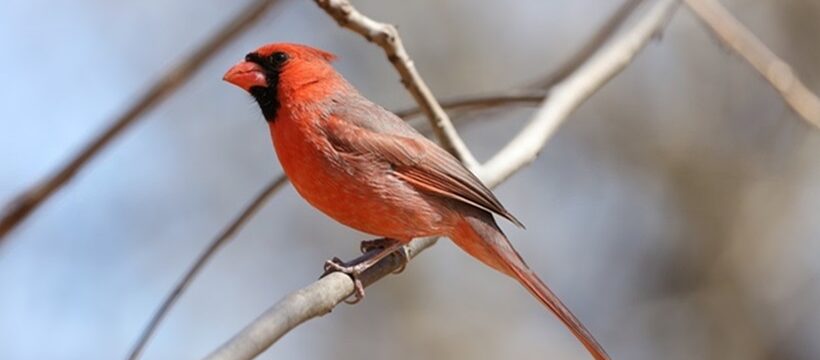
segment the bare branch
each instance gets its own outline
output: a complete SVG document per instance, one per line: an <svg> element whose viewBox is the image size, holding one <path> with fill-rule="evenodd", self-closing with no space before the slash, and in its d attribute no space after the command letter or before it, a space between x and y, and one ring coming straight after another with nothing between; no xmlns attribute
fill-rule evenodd
<svg viewBox="0 0 820 360"><path fill-rule="evenodd" d="M543 105L526 131L541 131L541 133L523 137L517 136L510 144L530 149L535 148L535 154L553 132L554 126L533 125L547 123L558 123L581 103L621 70L653 36L664 26L676 7L677 0L659 0L630 31L601 51L554 89L553 94ZM302 289L288 295L247 326L239 333L206 358L212 360L251 359L265 350L286 333L305 321L328 313L339 303L352 294L354 287L351 279L344 274L334 273ZM495 166L482 168L483 180L492 187L507 179L510 174L518 170L531 161L530 151L509 152L509 146L500 153L515 167ZM401 266L391 255L363 274L362 281L366 287ZM413 240L408 246L412 258L435 242L431 238ZM553 107L560 109L554 112L544 112ZM494 159L500 159L498 154Z"/></svg>
<svg viewBox="0 0 820 360"><path fill-rule="evenodd" d="M596 91L627 66L644 46L661 30L673 14L677 4L676 0L659 0L633 28L604 49L592 57L573 74L561 83L556 85L528 125L500 151L486 163L482 170L484 176L499 176L504 180L523 166L531 162L537 157L538 153L557 128L570 114Z"/></svg>
<svg viewBox="0 0 820 360"><path fill-rule="evenodd" d="M457 110L467 108L486 108L512 104L518 104L537 105L541 103L547 95L547 91L543 90L533 90L523 89L521 90L501 91L501 92L468 96L461 96L443 100L440 104L445 110ZM393 112L404 119L419 115L421 111L418 107L414 107Z"/></svg>
<svg viewBox="0 0 820 360"><path fill-rule="evenodd" d="M629 16L644 0L627 0L624 4L619 7L601 26L583 47L572 57L567 60L545 79L538 81L529 87L547 89L562 81L568 76L574 72L591 56L612 37L617 30L626 20Z"/></svg>
<svg viewBox="0 0 820 360"><path fill-rule="evenodd" d="M480 165L459 136L448 116L436 99L418 72L403 45L396 28L390 24L378 22L364 15L354 8L348 0L314 0L317 4L336 20L339 25L360 34L383 49L390 63L395 67L401 78L402 83L415 99L421 109L431 122L437 138L442 147L455 156L472 171Z"/></svg>
<svg viewBox="0 0 820 360"><path fill-rule="evenodd" d="M166 298L154 314L130 352L128 358L130 360L138 359L159 324L164 318L177 300L198 274L211 257L236 234L241 227L266 203L268 199L285 185L289 181L285 175L281 175L265 186L249 204L241 211L239 215L224 228L211 242Z"/></svg>
<svg viewBox="0 0 820 360"><path fill-rule="evenodd" d="M111 123L108 128L88 143L69 161L61 166L55 173L17 196L4 208L0 222L0 245L8 233L13 229L43 202L70 180L102 149L144 114L186 82L204 63L229 42L260 18L278 0L257 0L244 9L213 36L162 77L137 101Z"/></svg>
<svg viewBox="0 0 820 360"><path fill-rule="evenodd" d="M441 106L447 110L453 110L465 108L481 108L520 103L531 105L539 104L543 101L547 94L546 90L563 80L580 66L611 38L619 27L623 24L632 12L641 4L644 0L626 0L595 32L593 36L576 52L554 71L542 79L520 90L465 97L446 99L440 102ZM415 116L422 111L416 107L397 111L396 114L403 118Z"/></svg>
<svg viewBox="0 0 820 360"><path fill-rule="evenodd" d="M718 2L714 0L685 0L686 4L715 35L719 40L727 45L756 69L780 94L789 106L800 116L811 125L820 128L820 99L807 88L794 73L790 66L775 54L752 33L735 18Z"/></svg>

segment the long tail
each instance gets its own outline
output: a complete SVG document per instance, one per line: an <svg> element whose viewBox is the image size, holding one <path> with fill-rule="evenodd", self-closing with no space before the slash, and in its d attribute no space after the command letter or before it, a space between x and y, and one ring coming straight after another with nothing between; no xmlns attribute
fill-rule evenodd
<svg viewBox="0 0 820 360"><path fill-rule="evenodd" d="M520 283L535 297L561 320L585 347L596 360L607 360L611 358L584 326L560 300L539 278L527 265L498 227L490 214L482 211L478 214L464 216L451 237L452 241L468 253L489 266L514 278Z"/></svg>

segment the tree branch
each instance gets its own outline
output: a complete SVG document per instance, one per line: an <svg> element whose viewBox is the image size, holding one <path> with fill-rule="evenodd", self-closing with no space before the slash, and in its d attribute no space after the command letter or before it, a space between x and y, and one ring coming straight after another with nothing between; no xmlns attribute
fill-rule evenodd
<svg viewBox="0 0 820 360"><path fill-rule="evenodd" d="M476 169L479 164L458 134L448 116L441 106L434 97L431 91L419 74L403 45L396 28L390 24L378 22L364 15L354 8L348 0L315 0L318 6L325 10L339 25L360 34L383 49L388 59L400 75L402 83L411 94L430 121L439 142L443 148L455 156L467 167L472 170Z"/></svg>
<svg viewBox="0 0 820 360"><path fill-rule="evenodd" d="M676 0L659 0L633 28L610 45L595 55L579 68L577 72L561 83L557 84L534 116L533 120L514 138L482 167L485 175L499 176L504 180L518 169L534 160L546 142L565 119L573 111L609 80L626 67L643 47L660 31L671 17L677 4Z"/></svg>
<svg viewBox="0 0 820 360"><path fill-rule="evenodd" d="M442 107L447 110L457 110L467 108L486 108L512 104L519 104L536 105L541 103L547 95L547 90L539 90L522 89L518 90L510 90L478 95L451 97L440 102ZM421 114L421 110L417 107L404 109L394 112L398 116L406 119Z"/></svg>
<svg viewBox="0 0 820 360"><path fill-rule="evenodd" d="M237 217L226 226L212 241L173 289L153 315L149 323L144 329L128 356L128 360L134 360L139 358L145 347L161 321L163 320L171 308L213 255L235 235L238 231L261 207L274 194L288 182L286 175L280 175L268 184L257 195L240 213Z"/></svg>
<svg viewBox="0 0 820 360"><path fill-rule="evenodd" d="M64 164L52 175L18 195L4 208L0 222L0 243L1 245L6 235L55 192L70 180L102 149L144 114L186 82L201 66L225 45L259 19L277 0L257 0L244 9L213 36L162 77L144 94L123 113L118 117L100 134L84 146L71 160Z"/></svg>
<svg viewBox="0 0 820 360"><path fill-rule="evenodd" d="M620 71L665 24L676 8L677 0L659 0L632 29L606 48L601 51L554 89L553 96L546 100L526 130L542 132L531 136L517 136L495 159L502 159L514 163L514 167L495 166L482 168L483 180L492 188L531 161L529 151L511 152L507 149L516 144L527 149L543 146L545 142L554 131L554 126L537 125L545 123L558 123L567 116L581 103ZM208 360L251 359L265 350L286 333L305 321L328 313L338 304L353 293L353 281L342 273L333 273L285 297L207 357ZM402 264L393 256L389 256L362 274L362 282L367 286L399 268ZM408 246L411 258L433 244L435 240L431 238L413 240ZM560 109L547 112L551 107Z"/></svg>
<svg viewBox="0 0 820 360"><path fill-rule="evenodd" d="M820 99L807 88L794 73L790 66L784 61L779 58L761 41L735 18L718 2L714 0L684 0L693 12L713 33L720 41L727 45L751 65L778 91L785 101L797 114L814 127L820 128Z"/></svg>
<svg viewBox="0 0 820 360"><path fill-rule="evenodd" d="M520 90L510 91L473 96L465 96L442 100L440 104L445 110L455 110L465 108L481 108L520 103L530 105L539 104L547 95L547 90L563 80L580 66L611 38L617 30L644 0L627 0L596 30L591 38L576 52L554 71L544 78ZM401 110L395 113L399 116L405 118L415 116L423 111L418 107Z"/></svg>
<svg viewBox="0 0 820 360"><path fill-rule="evenodd" d="M612 37L616 31L626 20L629 16L644 0L628 0L611 15L585 44L574 56L568 59L554 72L550 76L535 83L530 86L534 88L547 89L562 81L568 76L574 72L591 56Z"/></svg>

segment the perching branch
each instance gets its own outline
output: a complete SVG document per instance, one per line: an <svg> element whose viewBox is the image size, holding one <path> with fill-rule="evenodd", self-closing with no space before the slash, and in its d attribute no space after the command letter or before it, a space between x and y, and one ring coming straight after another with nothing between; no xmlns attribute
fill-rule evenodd
<svg viewBox="0 0 820 360"><path fill-rule="evenodd" d="M206 360L241 359L251 359L260 354L289 331L307 320L329 313L337 304L349 296L354 290L353 283L349 276L339 272L334 272L304 288L289 294L260 316L233 338L207 357ZM394 272L402 266L401 260L395 255L390 255L358 276L365 287ZM435 244L437 237L428 237L414 240L405 247L411 259L427 248ZM368 253L352 261L363 260L365 256L374 254Z"/></svg>
<svg viewBox="0 0 820 360"><path fill-rule="evenodd" d="M15 197L3 210L0 220L0 245L8 233L13 229L41 204L76 175L96 154L144 114L190 79L202 65L224 46L260 18L278 0L256 0L198 48L151 86L147 92L118 117L100 134L84 146L71 160L64 164L52 175Z"/></svg>
<svg viewBox="0 0 820 360"><path fill-rule="evenodd" d="M402 83L411 94L430 121L440 145L446 150L455 156L469 169L476 169L479 164L458 134L445 111L437 101L429 88L419 74L403 45L397 29L393 25L376 21L364 15L354 8L348 0L316 0L314 1L342 26L362 35L369 41L373 42L383 49L388 59L400 75Z"/></svg>
<svg viewBox="0 0 820 360"><path fill-rule="evenodd" d="M281 175L272 181L241 211L239 215L224 228L211 242L166 298L146 326L128 356L128 360L134 360L139 358L147 343L170 309L208 261L220 248L233 238L240 228L260 209L262 205L288 182L286 175Z"/></svg>
<svg viewBox="0 0 820 360"><path fill-rule="evenodd" d="M540 149L554 131L555 126L565 118L581 103L627 65L656 33L662 29L676 8L677 0L659 0L632 29L601 51L554 89L550 98L545 101L526 130L542 132L531 136L518 136L493 159L501 159L502 155L505 160L514 163L515 167L489 166L482 168L482 179L491 187L500 183L531 161L530 151L512 152L508 150L511 146L520 146L525 149ZM208 356L209 360L251 359L265 350L286 333L305 321L330 312L335 306L353 293L353 282L348 276L340 273L333 273L285 297L247 326L239 333ZM366 287L402 266L394 256L389 256L362 274L361 279ZM412 258L433 244L434 240L430 238L413 240L408 246ZM556 125L544 126L545 123Z"/></svg>
<svg viewBox="0 0 820 360"><path fill-rule="evenodd" d="M820 128L820 99L807 88L794 73L790 66L775 54L736 19L716 0L685 0L686 4L713 33L719 40L727 45L757 70L780 94L789 106L801 117L811 125Z"/></svg>

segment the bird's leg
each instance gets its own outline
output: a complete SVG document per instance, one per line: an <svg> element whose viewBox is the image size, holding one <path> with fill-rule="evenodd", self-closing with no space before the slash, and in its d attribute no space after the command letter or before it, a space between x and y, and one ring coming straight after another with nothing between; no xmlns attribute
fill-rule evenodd
<svg viewBox="0 0 820 360"><path fill-rule="evenodd" d="M365 240L360 243L360 249L363 254L367 253L374 250L379 249L379 250L388 248L396 243L400 242L394 239L386 238L376 238L378 239ZM409 261L409 253L407 252L407 248L402 246L399 253L401 257L402 266L392 273L394 274L398 274L404 271L406 265Z"/></svg>
<svg viewBox="0 0 820 360"><path fill-rule="evenodd" d="M354 282L355 292L355 299L351 301L345 301L350 304L354 304L360 301L364 296L364 287L359 277L359 275L374 265L382 259L388 256L397 250L403 249L403 243L394 240L384 239L387 243L384 246L374 247L370 251L378 251L374 256L368 257L357 263L352 264L348 264L336 257L325 262L323 277L331 273L336 271L344 273L350 276ZM407 259L406 251L401 251ZM367 246L362 243L362 250ZM374 241L381 241L382 239L373 240Z"/></svg>

